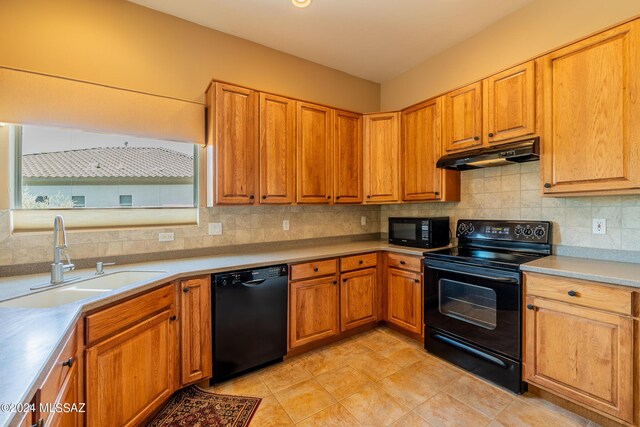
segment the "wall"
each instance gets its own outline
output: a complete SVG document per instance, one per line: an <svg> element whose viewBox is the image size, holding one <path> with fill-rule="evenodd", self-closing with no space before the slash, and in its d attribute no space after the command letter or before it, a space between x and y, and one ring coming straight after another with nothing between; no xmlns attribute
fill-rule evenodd
<svg viewBox="0 0 640 427"><path fill-rule="evenodd" d="M539 162L526 163L461 172L461 201L457 203L431 204L412 204L383 206L381 210L381 232L388 232L388 216L434 216L443 215L450 216L453 225L457 219L477 219L548 220L553 222L553 244L571 247L640 251L640 196L621 196L565 198L544 198L540 196L539 181ZM607 235L592 235L592 218L607 218Z"/></svg>
<svg viewBox="0 0 640 427"><path fill-rule="evenodd" d="M226 34L122 0L3 0L0 16L0 38L2 46L1 65L100 83L193 101L204 101L204 93L211 79L215 78L360 112L379 110L379 84L362 79Z"/></svg>
<svg viewBox="0 0 640 427"><path fill-rule="evenodd" d="M392 110L399 109L475 81L568 43L640 14L640 2L633 0L536 0L531 3L463 42L447 50L381 85L381 110Z"/></svg>

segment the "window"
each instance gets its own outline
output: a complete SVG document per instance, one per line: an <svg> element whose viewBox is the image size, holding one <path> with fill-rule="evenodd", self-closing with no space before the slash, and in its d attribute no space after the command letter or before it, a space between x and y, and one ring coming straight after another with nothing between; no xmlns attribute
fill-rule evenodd
<svg viewBox="0 0 640 427"><path fill-rule="evenodd" d="M132 195L120 195L119 198L119 203L120 207L131 207L132 205Z"/></svg>
<svg viewBox="0 0 640 427"><path fill-rule="evenodd" d="M74 209L75 208L85 207L85 196L72 196L72 201Z"/></svg>

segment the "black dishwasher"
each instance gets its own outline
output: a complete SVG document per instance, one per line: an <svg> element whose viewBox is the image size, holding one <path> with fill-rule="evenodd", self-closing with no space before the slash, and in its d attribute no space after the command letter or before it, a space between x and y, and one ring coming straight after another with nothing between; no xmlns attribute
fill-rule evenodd
<svg viewBox="0 0 640 427"><path fill-rule="evenodd" d="M257 269L213 275L214 292L212 293L213 321L213 382L218 383L236 376L244 372L282 360L287 350L288 265L279 265Z"/></svg>

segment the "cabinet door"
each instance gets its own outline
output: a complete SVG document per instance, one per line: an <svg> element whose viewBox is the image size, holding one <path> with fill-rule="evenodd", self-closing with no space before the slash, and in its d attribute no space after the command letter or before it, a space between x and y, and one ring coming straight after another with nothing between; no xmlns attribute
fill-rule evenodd
<svg viewBox="0 0 640 427"><path fill-rule="evenodd" d="M343 111L335 110L334 119L335 128L334 139L334 191L335 203L361 203L363 198L362 195L362 182L363 178L362 173L363 139L362 132L362 115Z"/></svg>
<svg viewBox="0 0 640 427"><path fill-rule="evenodd" d="M378 306L376 277L377 273L375 268L367 269L341 274L340 293L341 331L345 331L377 320L377 308Z"/></svg>
<svg viewBox="0 0 640 427"><path fill-rule="evenodd" d="M633 21L546 55L542 60L545 97L544 113L545 135L542 157L544 193L583 192L606 190L640 189L640 81L637 77L640 73L640 44L638 40L640 29L640 21Z"/></svg>
<svg viewBox="0 0 640 427"><path fill-rule="evenodd" d="M211 307L211 291L210 276L180 281L179 286L181 293L180 315L181 335L181 382L183 386L212 376L212 340Z"/></svg>
<svg viewBox="0 0 640 427"><path fill-rule="evenodd" d="M477 147L482 145L482 103L481 82L477 82L444 95L443 108L443 146L446 151L454 151Z"/></svg>
<svg viewBox="0 0 640 427"><path fill-rule="evenodd" d="M441 153L441 98L436 98L402 111L402 123L401 156L403 200L408 201L421 201L438 199L440 195L440 182L442 170L435 167Z"/></svg>
<svg viewBox="0 0 640 427"><path fill-rule="evenodd" d="M507 70L488 78L484 82L484 94L483 98L485 105L483 113L484 129L488 144L498 143L511 139L536 132L536 87L535 62L531 61Z"/></svg>
<svg viewBox="0 0 640 427"><path fill-rule="evenodd" d="M71 407L74 405L79 408L79 404L81 401L79 394L78 364L74 363L71 367L67 376L60 390L56 403ZM64 412L52 413L45 425L48 427L77 427L81 425L81 421L80 419L81 413L77 411L70 411L68 412Z"/></svg>
<svg viewBox="0 0 640 427"><path fill-rule="evenodd" d="M338 291L337 280L335 276L315 279L291 283L289 303L290 311L290 349L335 335L339 332L338 303Z"/></svg>
<svg viewBox="0 0 640 427"><path fill-rule="evenodd" d="M526 319L526 364L525 379L529 382L557 393L561 396L629 422L633 422L633 364L634 320L620 315L598 311L564 303L550 301L529 296L527 300Z"/></svg>
<svg viewBox="0 0 640 427"><path fill-rule="evenodd" d="M421 274L414 273L393 268L389 268L387 275L387 320L411 332L418 334L422 333L423 304L422 297Z"/></svg>
<svg viewBox="0 0 640 427"><path fill-rule="evenodd" d="M297 101L297 203L331 203L332 191L332 110L326 107Z"/></svg>
<svg viewBox="0 0 640 427"><path fill-rule="evenodd" d="M365 203L392 203L400 200L399 181L400 121L399 113L390 113L370 114L364 116L364 130L365 134L364 151L364 183Z"/></svg>
<svg viewBox="0 0 640 427"><path fill-rule="evenodd" d="M87 426L133 426L138 424L162 405L176 389L175 384L176 356L175 329L176 323L171 320L173 313L171 309L167 309L150 318L86 350L86 372Z"/></svg>
<svg viewBox="0 0 640 427"><path fill-rule="evenodd" d="M257 159L258 129L257 112L258 104L255 91L220 83L214 83L209 90L208 96L210 132L209 141L213 140L215 175L214 173L215 203L220 204L254 204L257 181Z"/></svg>
<svg viewBox="0 0 640 427"><path fill-rule="evenodd" d="M260 203L286 204L295 202L295 141L296 109L294 100L260 92Z"/></svg>

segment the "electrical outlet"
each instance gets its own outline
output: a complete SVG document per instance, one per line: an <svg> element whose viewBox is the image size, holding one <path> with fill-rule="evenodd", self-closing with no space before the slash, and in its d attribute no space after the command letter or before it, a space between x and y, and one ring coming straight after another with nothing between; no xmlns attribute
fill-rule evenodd
<svg viewBox="0 0 640 427"><path fill-rule="evenodd" d="M168 233L159 233L159 241L161 242L165 242L174 241L174 233L172 232Z"/></svg>
<svg viewBox="0 0 640 427"><path fill-rule="evenodd" d="M209 235L222 235L222 223L209 223Z"/></svg>
<svg viewBox="0 0 640 427"><path fill-rule="evenodd" d="M367 217L365 216L361 216L361 225L364 226L367 224Z"/></svg>
<svg viewBox="0 0 640 427"><path fill-rule="evenodd" d="M283 220L282 224L282 228L284 231L288 231L290 228L289 220Z"/></svg>
<svg viewBox="0 0 640 427"><path fill-rule="evenodd" d="M606 234L606 219L593 219L593 228L592 233L595 234Z"/></svg>

